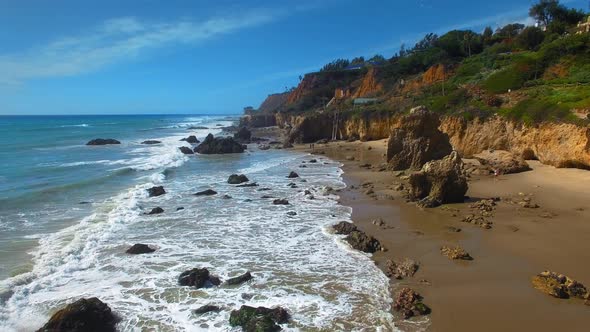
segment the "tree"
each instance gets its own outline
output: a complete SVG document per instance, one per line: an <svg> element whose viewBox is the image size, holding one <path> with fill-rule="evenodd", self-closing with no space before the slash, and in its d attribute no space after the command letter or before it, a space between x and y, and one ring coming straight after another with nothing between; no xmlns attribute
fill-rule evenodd
<svg viewBox="0 0 590 332"><path fill-rule="evenodd" d="M364 64L365 62L365 61L364 57L360 56L361 57L356 57L351 61L351 65L357 65Z"/></svg>
<svg viewBox="0 0 590 332"><path fill-rule="evenodd" d="M517 42L520 46L529 50L533 50L543 42L545 38L545 35L541 29L536 27L526 27L520 34L517 38Z"/></svg>
<svg viewBox="0 0 590 332"><path fill-rule="evenodd" d="M513 23L515 24L509 24L503 27L498 29L496 32L496 36L503 40L506 39L510 40L518 35L523 30L525 26L523 24L517 23Z"/></svg>
<svg viewBox="0 0 590 332"><path fill-rule="evenodd" d="M492 28L488 26L488 27L485 28L482 34L482 41L485 46L488 46L492 44L493 42L493 32Z"/></svg>
<svg viewBox="0 0 590 332"><path fill-rule="evenodd" d="M568 25L572 25L576 24L583 19L585 15L582 11L574 9L569 9L563 5L557 0L540 0L539 2L531 7L529 11L529 15L544 26L548 26L554 22L559 22Z"/></svg>
<svg viewBox="0 0 590 332"><path fill-rule="evenodd" d="M438 35L437 35L433 33L429 33L421 40L414 46L414 50L417 51L422 51L426 50L435 46L438 40Z"/></svg>
<svg viewBox="0 0 590 332"><path fill-rule="evenodd" d="M344 69L350 65L350 61L346 59L337 59L328 64L324 65L320 71L320 72L335 71L343 70Z"/></svg>
<svg viewBox="0 0 590 332"><path fill-rule="evenodd" d="M375 55L367 61L374 63L382 63L386 62L386 60L382 55L379 54Z"/></svg>

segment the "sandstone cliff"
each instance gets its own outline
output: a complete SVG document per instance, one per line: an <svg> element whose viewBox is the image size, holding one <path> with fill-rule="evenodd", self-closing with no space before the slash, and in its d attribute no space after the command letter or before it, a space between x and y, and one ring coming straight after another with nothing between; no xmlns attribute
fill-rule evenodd
<svg viewBox="0 0 590 332"><path fill-rule="evenodd" d="M259 112L266 113L271 113L277 111L281 107L286 104L289 95L288 91L284 93L278 93L269 95L258 108Z"/></svg>

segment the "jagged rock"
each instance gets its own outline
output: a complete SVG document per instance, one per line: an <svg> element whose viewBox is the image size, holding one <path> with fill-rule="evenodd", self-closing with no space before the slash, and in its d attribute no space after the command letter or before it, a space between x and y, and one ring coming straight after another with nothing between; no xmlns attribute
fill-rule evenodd
<svg viewBox="0 0 590 332"><path fill-rule="evenodd" d="M210 133L201 144L195 148L194 152L201 154L220 154L239 153L243 153L246 147L237 142L231 137L215 137Z"/></svg>
<svg viewBox="0 0 590 332"><path fill-rule="evenodd" d="M192 155L194 154L193 150L187 147L184 146L180 147L179 148L180 152L186 155Z"/></svg>
<svg viewBox="0 0 590 332"><path fill-rule="evenodd" d="M413 174L409 176L410 192L410 196L415 200L422 200L428 197L428 201L435 202L439 204L454 203L463 202L468 188L467 180L462 171L462 161L457 152L453 151L452 153L441 160L431 161L427 163L423 166L421 171Z"/></svg>
<svg viewBox="0 0 590 332"><path fill-rule="evenodd" d="M399 280L403 279L407 277L411 277L418 271L419 265L414 261L407 258L402 261L392 260L388 260L386 263L386 275Z"/></svg>
<svg viewBox="0 0 590 332"><path fill-rule="evenodd" d="M227 183L232 184L241 184L249 181L249 180L245 175L241 174L240 175L236 174L231 174L233 175L230 175L227 181Z"/></svg>
<svg viewBox="0 0 590 332"><path fill-rule="evenodd" d="M273 202L274 205L289 205L289 201L286 199L275 199Z"/></svg>
<svg viewBox="0 0 590 332"><path fill-rule="evenodd" d="M143 141L141 144L149 145L160 144L161 142L162 141L154 140L145 140L147 141Z"/></svg>
<svg viewBox="0 0 590 332"><path fill-rule="evenodd" d="M390 136L388 143L387 156L387 160L394 170L415 169L419 169L428 161L441 159L453 151L448 136L439 130L440 122L438 114L429 112L423 108L417 108L412 110L410 114L401 118L399 128L394 129Z"/></svg>
<svg viewBox="0 0 590 332"><path fill-rule="evenodd" d="M97 138L99 139L94 139L86 143L86 145L92 146L101 145L108 145L121 144L120 141L113 139L105 139Z"/></svg>
<svg viewBox="0 0 590 332"><path fill-rule="evenodd" d="M166 194L166 192L163 187L164 186L157 186L147 189L150 198L151 197L155 197L160 196Z"/></svg>
<svg viewBox="0 0 590 332"><path fill-rule="evenodd" d="M298 178L299 176L296 172L292 171L291 171L287 177L288 178Z"/></svg>
<svg viewBox="0 0 590 332"><path fill-rule="evenodd" d="M280 331L282 328L276 324L283 324L288 322L290 318L289 313L281 307L278 307L273 309L262 307L255 308L250 306L242 305L239 310L231 310L229 321L230 325L234 327L239 326L246 332L271 332Z"/></svg>
<svg viewBox="0 0 590 332"><path fill-rule="evenodd" d="M403 315L404 319L408 319L412 317L422 315L426 315L430 313L430 309L422 301L422 296L413 290L409 288L404 288L396 294L395 301L393 307L394 310L401 313Z"/></svg>
<svg viewBox="0 0 590 332"><path fill-rule="evenodd" d="M344 235L348 235L353 232L357 230L357 227L353 224L349 222L343 221L333 226L333 230L334 229L336 234Z"/></svg>
<svg viewBox="0 0 590 332"><path fill-rule="evenodd" d="M589 295L588 291L584 285L564 275L549 271L545 271L532 278L533 287L547 294L555 297L564 299L572 297L587 300Z"/></svg>
<svg viewBox="0 0 590 332"><path fill-rule="evenodd" d="M251 131L247 128L243 126L239 128L239 129L234 135L234 139L240 142L249 143L251 139L252 135Z"/></svg>
<svg viewBox="0 0 590 332"><path fill-rule="evenodd" d="M253 278L250 272L246 272L246 273L236 277L228 279L226 282L227 285L238 285L242 283L246 282L252 279Z"/></svg>
<svg viewBox="0 0 590 332"><path fill-rule="evenodd" d="M458 246L452 247L446 246L442 246L440 250L443 255L451 259L456 260L473 260L473 258L462 248Z"/></svg>
<svg viewBox="0 0 590 332"><path fill-rule="evenodd" d="M209 196L216 195L217 193L217 192L211 189L206 189L208 190L201 191L194 194L196 196Z"/></svg>
<svg viewBox="0 0 590 332"><path fill-rule="evenodd" d="M209 305L205 305L198 308L193 311L194 314L205 314L211 312L217 312L221 311L221 308L219 306L208 304Z"/></svg>
<svg viewBox="0 0 590 332"><path fill-rule="evenodd" d="M521 156L517 156L507 151L501 150L486 150L478 154L474 155L474 158L478 160L481 164L490 168L492 172L496 171L500 174L505 174L518 173L530 170L530 168L526 161Z"/></svg>
<svg viewBox="0 0 590 332"><path fill-rule="evenodd" d="M157 251L145 244L134 244L133 246L126 250L126 253L135 255L140 254L153 253L151 252Z"/></svg>
<svg viewBox="0 0 590 332"><path fill-rule="evenodd" d="M185 138L181 139L181 141L185 141L191 144L196 144L200 142L197 138L196 136L192 135Z"/></svg>
<svg viewBox="0 0 590 332"><path fill-rule="evenodd" d="M152 209L148 214L148 215L152 215L164 213L164 210L163 209L159 207L156 207Z"/></svg>
<svg viewBox="0 0 590 332"><path fill-rule="evenodd" d="M354 230L346 236L345 241L349 243L353 249L354 249L368 253L373 253L379 251L381 248L379 241L363 232L358 230Z"/></svg>
<svg viewBox="0 0 590 332"><path fill-rule="evenodd" d="M178 283L182 286L191 286L196 288L200 288L211 285L215 286L219 286L221 282L218 277L211 275L208 269L204 268L194 268L186 271L181 274L178 279Z"/></svg>
<svg viewBox="0 0 590 332"><path fill-rule="evenodd" d="M43 327L38 330L38 332L55 332L59 331L78 332L115 332L118 319L112 312L108 305L104 303L97 298L93 297L88 299L83 298L68 305L55 313Z"/></svg>

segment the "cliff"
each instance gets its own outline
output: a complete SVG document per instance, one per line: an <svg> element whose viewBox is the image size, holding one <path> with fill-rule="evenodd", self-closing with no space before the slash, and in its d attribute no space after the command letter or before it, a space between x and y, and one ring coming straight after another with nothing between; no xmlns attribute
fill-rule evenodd
<svg viewBox="0 0 590 332"><path fill-rule="evenodd" d="M269 95L258 108L259 112L266 113L270 113L275 112L285 105L289 96L289 91L284 93L278 93Z"/></svg>
<svg viewBox="0 0 590 332"><path fill-rule="evenodd" d="M376 70L374 67L370 67L367 73L363 78L357 90L352 97L354 98L367 97L374 97L378 95L383 92L383 85L378 81L377 76Z"/></svg>

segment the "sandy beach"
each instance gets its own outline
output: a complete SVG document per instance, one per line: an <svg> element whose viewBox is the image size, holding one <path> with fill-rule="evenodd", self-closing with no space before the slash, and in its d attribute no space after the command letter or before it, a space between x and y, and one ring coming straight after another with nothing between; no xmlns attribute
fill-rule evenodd
<svg viewBox="0 0 590 332"><path fill-rule="evenodd" d="M315 144L313 152L308 145L300 145L295 149L321 154L343 163L344 178L349 187L340 193L341 203L353 207L353 220L360 229L377 238L387 250L373 255L376 264L384 270L387 259L411 258L421 264L415 277L391 281L392 292L406 285L418 291L432 310L428 331L586 331L590 323L589 307L578 299L560 300L542 293L531 286L531 278L546 269L567 275L586 285L590 285L590 214L588 195L590 183L590 172L576 169L559 169L533 161L529 162L532 171L512 175L470 177L468 194L470 201L423 210L405 200L395 187L404 182L402 173L383 170L387 140L367 142L332 142L328 144ZM470 206L478 200L496 197L500 199L489 220L494 224L490 230L461 221L466 215L477 212ZM471 261L453 261L440 254L440 246L459 244L475 259ZM402 330L415 331L414 324L410 321L399 325ZM516 203L525 199L539 208L525 208ZM373 221L380 218L385 222L384 226L376 226ZM370 188L375 194L366 195ZM476 161L464 160L468 164Z"/></svg>

